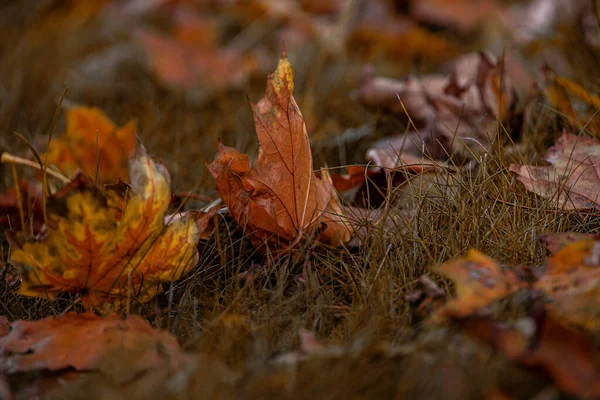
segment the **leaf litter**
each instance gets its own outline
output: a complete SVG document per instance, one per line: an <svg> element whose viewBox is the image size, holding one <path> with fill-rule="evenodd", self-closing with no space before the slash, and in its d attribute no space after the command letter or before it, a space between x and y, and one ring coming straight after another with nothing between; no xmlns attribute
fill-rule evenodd
<svg viewBox="0 0 600 400"><path fill-rule="evenodd" d="M35 10L40 19L16 19L25 32L4 31L9 57L2 59L1 78L2 128L23 132L45 161L16 161L27 166L58 168L67 178L58 182L52 176L15 167L3 210L10 247L3 247L1 310L9 317L0 332L0 393L24 397L89 398L89 392L108 398L219 398L296 397L450 398L598 396L597 311L596 297L598 258L594 143L598 102L594 90L594 24L589 2L535 1L510 4L461 0L450 2L332 2L326 8L316 2L186 2L102 2L92 6L75 0ZM44 127L50 119L38 110L55 107L55 83L64 80L74 85L66 99L65 132L49 141ZM260 91L284 37L296 71L284 53L268 80L265 96L249 108L239 90ZM352 131L357 125L369 132L351 142L321 148L321 138ZM138 139L166 160L164 164L136 149ZM346 172L312 171L322 165L345 167ZM503 54L499 40L505 34L515 41ZM257 158L252 151L252 118L259 143ZM9 19L21 10L16 6L0 12ZM203 165L218 144L217 154L207 171ZM16 64L25 75L23 81L12 76ZM20 151L3 137L1 146ZM537 165L536 153L552 165ZM540 234L551 254L546 260ZM138 121L118 128L116 121Z"/></svg>

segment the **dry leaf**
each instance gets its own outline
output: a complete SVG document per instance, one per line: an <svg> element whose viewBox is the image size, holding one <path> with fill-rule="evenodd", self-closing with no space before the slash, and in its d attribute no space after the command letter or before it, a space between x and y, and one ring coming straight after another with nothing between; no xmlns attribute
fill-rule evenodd
<svg viewBox="0 0 600 400"><path fill-rule="evenodd" d="M592 239L586 239L574 243L560 250L548 259L545 272L541 273L534 287L544 292L549 301L546 306L549 312L564 321L596 331L600 328L600 241Z"/></svg>
<svg viewBox="0 0 600 400"><path fill-rule="evenodd" d="M600 353L584 335L565 326L551 317L541 318L533 327L536 332L526 332L530 329L520 329L507 326L489 319L468 319L460 322L469 334L485 341L503 353L510 359L526 366L542 368L560 389L569 393L588 398L595 398L600 396ZM531 324L521 324L527 326Z"/></svg>
<svg viewBox="0 0 600 400"><path fill-rule="evenodd" d="M577 242L590 239L595 240L600 239L600 236L597 234L591 234L572 232L565 232L563 233L547 233L540 236L540 240L545 242L550 253L555 254L562 249L568 246Z"/></svg>
<svg viewBox="0 0 600 400"><path fill-rule="evenodd" d="M391 58L400 59L410 59L420 56L432 60L444 60L456 54L456 47L444 38L431 32L417 24L406 16L399 15L388 2L377 0L357 3L354 22L352 21L347 42L349 46L363 48L368 55L383 52Z"/></svg>
<svg viewBox="0 0 600 400"><path fill-rule="evenodd" d="M120 128L116 127L104 113L96 108L82 107L66 111L66 131L61 136L50 141L47 154L40 157L49 165L54 165L70 177L79 169L89 176L98 178L98 183L110 183L127 178L127 167L129 158L133 156L136 145L136 124L132 121Z"/></svg>
<svg viewBox="0 0 600 400"><path fill-rule="evenodd" d="M419 156L424 155L437 159L446 157L447 153L454 153L465 148L473 149L477 153L485 150L497 132L498 120L506 120L516 100L516 96L509 77L502 74L503 64L487 53L471 53L458 59L452 64L450 76L446 78L434 75L418 80L409 77L402 81L374 77L368 70L365 74L359 89L359 99L364 105L382 107L397 115L404 120L410 118L411 125L418 129L405 134L379 140L374 144L373 149L385 149L390 158L395 158L397 154Z"/></svg>
<svg viewBox="0 0 600 400"><path fill-rule="evenodd" d="M585 130L595 135L600 134L600 126L595 117L600 107L600 97L591 94L582 86L573 81L558 75L546 64L542 69L545 86L545 94L551 107L558 113L567 117L567 123L578 130Z"/></svg>
<svg viewBox="0 0 600 400"><path fill-rule="evenodd" d="M440 272L454 281L456 285L456 297L448 302L443 309L443 313L455 317L465 317L477 312L482 308L515 292L523 286L515 274L508 270L503 269L499 263L475 250L470 250L466 258L449 262L435 268L435 271Z"/></svg>
<svg viewBox="0 0 600 400"><path fill-rule="evenodd" d="M78 314L71 312L58 317L51 316L38 321L16 321L11 324L11 332L0 339L0 370L8 374L22 372L48 370L56 371L71 368L80 371L97 371L123 382L130 380L137 375L156 368L162 368L167 360L185 356L178 343L176 338L167 332L153 329L148 322L135 315L125 317L115 314L100 317L90 313ZM127 354L129 362L120 365L110 362L111 356L116 354Z"/></svg>
<svg viewBox="0 0 600 400"><path fill-rule="evenodd" d="M234 48L229 48L219 43L218 39L217 20L206 14L202 7L182 4L173 7L167 14L172 26L171 30L163 34L144 28L137 28L134 32L134 37L146 51L151 68L158 79L169 86L184 88L202 85L212 88L222 88L240 86L257 67L253 57Z"/></svg>
<svg viewBox="0 0 600 400"><path fill-rule="evenodd" d="M550 148L543 158L552 165L548 166L531 166L514 164L510 165L510 171L516 173L519 180L528 190L546 198L553 199L557 208L566 210L581 209L600 209L600 142L596 139L589 137L579 137L564 131L554 146Z"/></svg>
<svg viewBox="0 0 600 400"><path fill-rule="evenodd" d="M345 224L333 187L329 180L316 178L312 168L312 158L308 136L302 115L292 95L294 86L292 68L284 49L275 72L270 74L265 95L257 104L252 104L256 129L260 147L258 158L251 169L247 156L221 144L214 160L208 167L211 173L216 179L216 188L234 219L251 238L254 244L259 246L269 240L296 245L303 235L309 235L320 229L319 240L333 244L348 241L352 229Z"/></svg>
<svg viewBox="0 0 600 400"><path fill-rule="evenodd" d="M9 261L17 267L23 277L23 284L18 291L25 295L53 298L61 291L77 293L86 309L100 309L112 303L116 309L131 301L145 302L162 292L162 283L179 279L194 266L198 258L196 245L212 214L193 211L173 216L165 215L171 199L170 178L165 167L142 152L130 165L131 189L125 197L112 187L104 193L96 187L91 179L82 173L76 175L66 186L48 199L47 208L48 219L47 234L39 238L30 239L21 234L14 235L11 239L13 246Z"/></svg>

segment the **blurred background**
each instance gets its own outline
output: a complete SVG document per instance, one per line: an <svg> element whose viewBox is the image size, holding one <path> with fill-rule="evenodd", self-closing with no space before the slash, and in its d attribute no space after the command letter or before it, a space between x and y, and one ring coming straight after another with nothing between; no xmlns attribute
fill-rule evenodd
<svg viewBox="0 0 600 400"><path fill-rule="evenodd" d="M365 153L376 140L405 132L409 124L395 97L398 87L382 92L368 84L375 77L420 79L435 74L444 77L456 70L454 63L462 56L485 50L493 57L505 59L503 68L520 100L530 96L543 65L562 75L584 76L587 85L594 88L598 80L598 31L595 0L541 0L523 1L477 0L271 0L40 0L2 1L0 17L0 149L24 155L29 151L12 133L18 131L43 151L47 144L52 118L64 89L68 89L61 106L63 110L83 105L100 107L118 126L135 119L140 140L151 152L166 161L177 189L207 191L214 185L202 163L211 161L220 137L226 144L256 155L256 142L248 99L256 102L263 95L267 74L274 69L284 42L296 74L295 96L306 121L314 153L315 167L366 163ZM513 136L521 133L521 126L507 126ZM56 129L57 135L65 128L61 118Z"/></svg>

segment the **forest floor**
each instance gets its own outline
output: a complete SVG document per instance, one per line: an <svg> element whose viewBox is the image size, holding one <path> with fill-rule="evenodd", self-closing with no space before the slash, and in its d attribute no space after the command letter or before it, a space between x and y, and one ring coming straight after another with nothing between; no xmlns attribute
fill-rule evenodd
<svg viewBox="0 0 600 400"><path fill-rule="evenodd" d="M420 165L385 164L364 182L348 187L333 179L347 206L361 207L370 217L355 216L353 240L338 246L323 244L314 237L302 239L293 255L270 258L223 208L210 231L198 244L199 261L192 270L150 301L127 304L127 312L176 337L187 358L183 368L174 361L159 374L144 372L123 380L93 368L45 368L9 373L7 350L0 349L0 397L81 399L102 398L277 398L546 399L599 397L600 358L568 358L561 351L579 355L582 348L557 345L556 360L591 380L579 383L546 360L539 362L511 353L497 340L503 329L487 336L470 324L472 315L445 312L458 287L436 268L475 249L512 271L526 275L546 264L550 254L542 234L565 232L593 234L600 230L599 202L567 208L559 196L541 196L529 190L511 165L546 165L542 158L566 130L583 137L599 136L594 99L576 98L558 82L576 82L592 96L600 86L599 30L592 1L454 1L453 8L438 1L333 1L329 7L313 1L160 1L20 0L0 4L0 152L34 160L31 150L14 132L23 136L41 155L46 151L51 130L54 139L66 131L65 112L84 106L98 108L119 127L134 119L138 141L169 170L174 198L171 211L202 209L220 196L206 164L213 162L220 141L257 160L258 150L252 106L263 97L268 74L275 70L283 42L294 71L294 96L306 124L315 172L324 167L341 180L348 166L375 166L382 160L365 156L369 150L384 148L388 138L406 138L406 153ZM15 245L2 236L3 267L0 271L0 313L10 321L35 320L84 310L76 295L62 294L53 299L19 295L20 271L9 261ZM517 292L501 299L476 316L517 325L524 321L537 326L538 337L548 316L538 294ZM567 323L572 334L583 335L595 357L600 330L593 322L581 327ZM112 352L102 365L131 365L139 352ZM0 164L0 192L5 193L15 186L12 165ZM37 169L18 164L17 175L25 179L39 179ZM4 202L0 210L18 219L14 204ZM2 220L4 232L15 231L15 220ZM597 321L600 304L588 318ZM533 18L549 9L542 21Z"/></svg>

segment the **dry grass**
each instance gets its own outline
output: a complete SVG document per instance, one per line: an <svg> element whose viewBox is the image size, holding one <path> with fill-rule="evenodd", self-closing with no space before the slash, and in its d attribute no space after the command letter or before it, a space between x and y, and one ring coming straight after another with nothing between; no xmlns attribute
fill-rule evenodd
<svg viewBox="0 0 600 400"><path fill-rule="evenodd" d="M268 272L260 269L254 278L245 280L239 275L264 263L238 228L224 216L211 240L201 244L201 262L194 271L149 305L133 305L132 311L148 317L155 326L172 331L187 348L205 353L189 390L171 398L195 398L217 394L223 398L482 398L499 380L516 389L517 398L527 398L545 385L543 380L507 363L451 326L438 327L427 324L404 298L416 288L415 279L426 273L447 289L447 282L429 272L429 267L462 255L472 246L510 266L540 263L547 253L537 237L548 231L598 231L599 215L556 211L552 203L527 192L507 170L511 161L532 161L558 135L562 118L537 103L536 119L527 123L522 133L506 129L525 145L516 153L507 134L502 132L489 152L471 163L471 168L450 174L440 172L415 179L389 193L384 208L402 229L392 230L372 229L364 246L333 249L318 247L308 240L295 260L281 259ZM212 160L219 136L229 145L254 154L256 145L251 112L245 95L256 101L262 94L264 79L254 80L242 91L192 96L174 93L158 86L148 74L141 72L139 55L134 53L116 69L119 79L86 76L81 61L87 54L119 44L125 46L124 32L117 27L106 33L100 24L58 31L40 38L42 16L61 9L46 1L31 13L33 1L0 6L0 149L19 154L27 151L10 132L18 131L38 145L45 142L57 101L65 86L69 86L66 105L82 104L99 106L118 123L137 118L140 138L151 153L164 160L173 177L175 189L213 194L214 183L202 163ZM289 49L297 74L296 96L309 124L316 166L362 162L365 148L377 137L390 133L378 129L378 117L359 106L349 95L358 81L359 68L355 59L335 60L315 64L319 48ZM73 303L68 297L53 302L17 296L5 281L0 279L0 313L12 319L32 319L59 314ZM144 398L142 389L131 385L125 389L92 374L62 395L75 399L95 393L98 398ZM343 349L338 353L316 356L298 363L277 364L271 360L299 347L298 330L310 329L323 343ZM329 146L331 136L362 125L373 127L370 136L355 143ZM166 399L167 395L158 384L148 393ZM399 206L408 198L415 212L407 213ZM10 171L5 171L5 187L10 184ZM451 161L458 164L464 158L457 154ZM10 250L3 244L4 260Z"/></svg>

